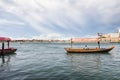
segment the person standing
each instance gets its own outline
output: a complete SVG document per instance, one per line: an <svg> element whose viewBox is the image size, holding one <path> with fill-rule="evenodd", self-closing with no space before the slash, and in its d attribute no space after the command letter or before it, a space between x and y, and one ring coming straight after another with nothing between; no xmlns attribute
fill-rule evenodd
<svg viewBox="0 0 120 80"><path fill-rule="evenodd" d="M98 41L98 46L100 49L100 41Z"/></svg>

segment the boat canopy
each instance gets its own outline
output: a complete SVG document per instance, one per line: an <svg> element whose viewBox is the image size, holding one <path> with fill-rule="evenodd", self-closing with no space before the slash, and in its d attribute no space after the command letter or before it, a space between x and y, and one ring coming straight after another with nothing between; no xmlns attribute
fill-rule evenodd
<svg viewBox="0 0 120 80"><path fill-rule="evenodd" d="M11 41L11 39L7 37L0 37L0 41Z"/></svg>

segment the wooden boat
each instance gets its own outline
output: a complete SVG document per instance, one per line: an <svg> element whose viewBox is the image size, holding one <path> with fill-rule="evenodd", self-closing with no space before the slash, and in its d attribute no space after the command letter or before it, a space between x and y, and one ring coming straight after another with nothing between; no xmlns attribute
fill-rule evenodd
<svg viewBox="0 0 120 80"><path fill-rule="evenodd" d="M70 43L71 47L69 48L65 48L66 52L69 53L100 53L107 52L111 51L114 47L114 46L109 47L111 48L101 48L100 45L101 38L103 38L102 34L98 33L98 37L99 36L97 39L98 47L96 48L72 48L73 39L71 37ZM87 47L87 45L85 46Z"/></svg>
<svg viewBox="0 0 120 80"><path fill-rule="evenodd" d="M11 48L10 45L9 47L11 39L6 37L0 37L0 41L2 44L2 49L0 49L0 55L12 53L16 53L14 52L18 49L15 48ZM7 42L8 47L6 48L4 48L4 43Z"/></svg>
<svg viewBox="0 0 120 80"><path fill-rule="evenodd" d="M109 47L111 48L65 48L66 52L69 53L100 53L107 52L111 51L114 47L114 46Z"/></svg>
<svg viewBox="0 0 120 80"><path fill-rule="evenodd" d="M4 49L4 54L15 53L17 49L13 48L8 48ZM0 54L2 51L2 49L0 49Z"/></svg>

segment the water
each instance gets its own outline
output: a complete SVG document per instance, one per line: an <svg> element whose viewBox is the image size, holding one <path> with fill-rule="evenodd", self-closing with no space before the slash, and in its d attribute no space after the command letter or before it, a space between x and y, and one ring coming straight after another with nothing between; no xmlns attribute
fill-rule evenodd
<svg viewBox="0 0 120 80"><path fill-rule="evenodd" d="M0 56L0 80L120 80L120 45L116 43L117 44L112 44L116 46L115 47L110 53L103 54L97 53L96 54L94 53L86 54L88 53L78 54L67 54L64 49L64 47L68 47L70 45L67 43L21 43L23 44L17 43L12 43L11 46L15 47L18 49L16 53L17 54L6 55L5 58L5 63L2 62L2 58ZM76 47L83 46L83 48L85 44L75 44L72 46ZM89 47L96 47L96 44L89 44L88 48ZM107 47L110 45L108 44L102 44L103 47Z"/></svg>

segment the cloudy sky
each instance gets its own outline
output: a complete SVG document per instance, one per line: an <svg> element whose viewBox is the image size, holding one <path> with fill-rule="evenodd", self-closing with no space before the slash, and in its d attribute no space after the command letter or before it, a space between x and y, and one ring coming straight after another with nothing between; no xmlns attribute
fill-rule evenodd
<svg viewBox="0 0 120 80"><path fill-rule="evenodd" d="M97 35L98 32L100 32L104 34L109 33L117 32L117 30L120 26L120 0L0 0L0 36L5 36L13 38L13 39L18 38L27 38L52 39L58 39L74 37L87 37Z"/></svg>

